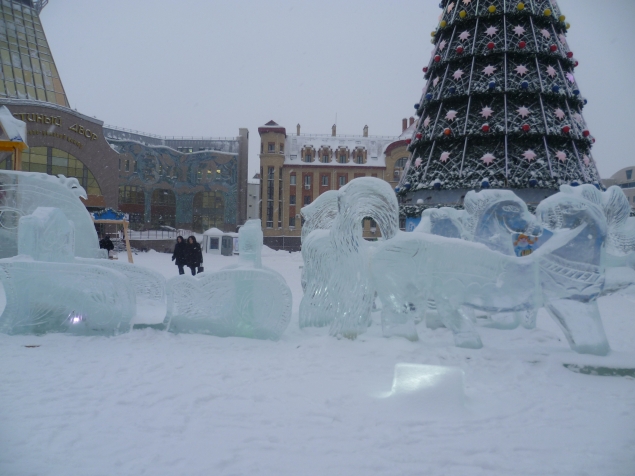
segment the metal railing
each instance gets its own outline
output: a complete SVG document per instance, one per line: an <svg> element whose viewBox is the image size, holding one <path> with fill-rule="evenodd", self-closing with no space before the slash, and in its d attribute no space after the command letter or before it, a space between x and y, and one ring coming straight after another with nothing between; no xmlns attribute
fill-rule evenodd
<svg viewBox="0 0 635 476"><path fill-rule="evenodd" d="M163 240L172 239L176 240L177 236L182 236L186 238L191 235L196 234L190 230L178 229L180 230L150 230L140 231L130 230L128 231L130 240Z"/></svg>
<svg viewBox="0 0 635 476"><path fill-rule="evenodd" d="M238 139L235 137L187 137L183 136L181 137L175 136L170 137L168 136L162 136L158 135L135 130L109 125L104 125L103 128L106 129L110 129L115 131L124 132L156 139L165 140L185 140L208 141L214 141L229 140L234 141Z"/></svg>

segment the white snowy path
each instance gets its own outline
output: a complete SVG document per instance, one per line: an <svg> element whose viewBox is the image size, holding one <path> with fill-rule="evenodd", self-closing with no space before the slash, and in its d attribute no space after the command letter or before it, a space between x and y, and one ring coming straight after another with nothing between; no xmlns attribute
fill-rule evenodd
<svg viewBox="0 0 635 476"><path fill-rule="evenodd" d="M565 370L563 362L635 366L635 293L623 292L600 300L606 329L614 352L607 358L579 356L570 351L559 329L541 311L537 330L501 331L479 328L486 348L479 350L456 349L449 331L420 329L420 342L383 338L377 321L357 342L329 338L325 329L299 330L297 313L300 299L300 254L267 251L262 262L284 274L293 292L295 315L281 342L190 335L174 335L145 328L114 338L86 338L55 335L32 337L0 335L0 476L45 475L440 475L448 476L507 475L635 476L635 379L581 375ZM401 362L461 367L465 371L466 409L450 412L433 408L418 398L376 398L391 389L394 367ZM152 252L135 256L136 262L173 277L177 272L167 255ZM205 256L208 272L232 263L236 258Z"/></svg>

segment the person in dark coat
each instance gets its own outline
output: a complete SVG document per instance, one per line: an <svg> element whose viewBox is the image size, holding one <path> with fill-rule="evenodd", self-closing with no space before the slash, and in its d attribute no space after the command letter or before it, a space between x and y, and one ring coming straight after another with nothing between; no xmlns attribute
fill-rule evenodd
<svg viewBox="0 0 635 476"><path fill-rule="evenodd" d="M114 245L109 236L106 236L100 240L99 243L101 249L105 249L109 252L113 250L114 249Z"/></svg>
<svg viewBox="0 0 635 476"><path fill-rule="evenodd" d="M182 236L178 236L177 240L172 257L172 261L174 261L178 268L180 276L184 274L184 267L187 263L186 262L186 244Z"/></svg>
<svg viewBox="0 0 635 476"><path fill-rule="evenodd" d="M186 246L185 250L186 260L186 265L191 269L192 275L196 275L197 268L201 267L203 260L202 252L201 247L194 236L188 237Z"/></svg>

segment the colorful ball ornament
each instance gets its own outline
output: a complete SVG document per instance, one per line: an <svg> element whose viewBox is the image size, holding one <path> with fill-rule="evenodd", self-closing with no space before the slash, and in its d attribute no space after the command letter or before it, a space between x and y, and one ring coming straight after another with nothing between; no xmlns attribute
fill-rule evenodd
<svg viewBox="0 0 635 476"><path fill-rule="evenodd" d="M467 16L467 12L465 10L461 10L459 13L459 17L463 19Z"/></svg>
<svg viewBox="0 0 635 476"><path fill-rule="evenodd" d="M406 144L410 145L409 144L411 143L411 139L407 139L405 140Z"/></svg>
<svg viewBox="0 0 635 476"><path fill-rule="evenodd" d="M580 63L576 60L574 63L574 67L577 67L579 64Z"/></svg>
<svg viewBox="0 0 635 476"><path fill-rule="evenodd" d="M557 45L553 44L550 47L550 51L552 52L556 52L558 49Z"/></svg>
<svg viewBox="0 0 635 476"><path fill-rule="evenodd" d="M419 109L420 105L419 103L415 103L414 105L414 109L417 110Z"/></svg>
<svg viewBox="0 0 635 476"><path fill-rule="evenodd" d="M562 22L564 22L566 18L566 16L564 15L560 15L559 17L559 21Z"/></svg>
<svg viewBox="0 0 635 476"><path fill-rule="evenodd" d="M529 88L529 84L528 81L523 81L520 86L521 86L522 89L527 90Z"/></svg>
<svg viewBox="0 0 635 476"><path fill-rule="evenodd" d="M490 50L493 50L495 48L495 44L494 42L490 42L487 44L487 48Z"/></svg>
<svg viewBox="0 0 635 476"><path fill-rule="evenodd" d="M443 19L440 23L440 27L443 28L445 28L447 26L447 22L444 20Z"/></svg>
<svg viewBox="0 0 635 476"><path fill-rule="evenodd" d="M449 93L451 94L455 94L456 92L456 87L453 86L449 88Z"/></svg>
<svg viewBox="0 0 635 476"><path fill-rule="evenodd" d="M570 23L567 22L565 25L565 27L567 30L570 29L571 26Z"/></svg>
<svg viewBox="0 0 635 476"><path fill-rule="evenodd" d="M490 132L490 128L489 124L485 123L482 127L481 130L485 133L486 133Z"/></svg>
<svg viewBox="0 0 635 476"><path fill-rule="evenodd" d="M584 130L582 134L583 134L584 137L589 137L590 133L590 131L588 130Z"/></svg>
<svg viewBox="0 0 635 476"><path fill-rule="evenodd" d="M491 88L492 90L496 88L496 83L495 81L491 81L488 85L490 90Z"/></svg>
<svg viewBox="0 0 635 476"><path fill-rule="evenodd" d="M517 9L520 11L524 10L525 6L526 5L522 2L519 2L517 6Z"/></svg>
<svg viewBox="0 0 635 476"><path fill-rule="evenodd" d="M569 51L569 53L568 51L566 55L569 59L573 58L573 52Z"/></svg>
<svg viewBox="0 0 635 476"><path fill-rule="evenodd" d="M464 48L462 46L458 46L456 49L457 54L462 54L464 52Z"/></svg>
<svg viewBox="0 0 635 476"><path fill-rule="evenodd" d="M425 73L429 72L428 71L428 67L426 66L427 67L423 67L422 71Z"/></svg>
<svg viewBox="0 0 635 476"><path fill-rule="evenodd" d="M567 125L562 128L562 132L565 134L569 134L569 133L571 130L570 126Z"/></svg>
<svg viewBox="0 0 635 476"><path fill-rule="evenodd" d="M559 93L560 87L557 85L553 85L552 90L555 93Z"/></svg>
<svg viewBox="0 0 635 476"><path fill-rule="evenodd" d="M525 49L527 45L526 41L522 40L521 40L518 45L520 49Z"/></svg>
<svg viewBox="0 0 635 476"><path fill-rule="evenodd" d="M433 97L434 96L430 93L427 93L425 97L427 100L431 100Z"/></svg>
<svg viewBox="0 0 635 476"><path fill-rule="evenodd" d="M441 61L441 56L439 55L435 55L434 60L434 61L438 63L439 62Z"/></svg>
<svg viewBox="0 0 635 476"><path fill-rule="evenodd" d="M432 31L431 34L432 37L435 37L436 35L436 31Z"/></svg>
<svg viewBox="0 0 635 476"><path fill-rule="evenodd" d="M444 131L444 135L448 136L451 135L451 131L452 132L450 128L445 128Z"/></svg>
<svg viewBox="0 0 635 476"><path fill-rule="evenodd" d="M551 9L547 8L548 9L545 9L543 13L545 14L543 15L548 17L552 15L552 13Z"/></svg>
<svg viewBox="0 0 635 476"><path fill-rule="evenodd" d="M580 91L576 89L575 89L572 91L575 96L576 94L576 96L580 94Z"/></svg>
<svg viewBox="0 0 635 476"><path fill-rule="evenodd" d="M488 12L493 14L494 13L496 12L496 6L492 5L491 4L488 8Z"/></svg>
<svg viewBox="0 0 635 476"><path fill-rule="evenodd" d="M421 139L422 137L422 133L417 133L416 136L417 139Z"/></svg>
<svg viewBox="0 0 635 476"><path fill-rule="evenodd" d="M532 129L531 128L529 124L523 124L521 128L523 132L527 133L528 132Z"/></svg>

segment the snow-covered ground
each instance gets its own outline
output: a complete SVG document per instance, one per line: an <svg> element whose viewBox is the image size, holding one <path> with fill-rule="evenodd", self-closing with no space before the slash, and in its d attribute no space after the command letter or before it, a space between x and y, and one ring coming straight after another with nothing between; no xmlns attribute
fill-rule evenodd
<svg viewBox="0 0 635 476"><path fill-rule="evenodd" d="M194 335L175 335L147 328L114 338L87 338L58 335L35 337L0 335L0 475L152 475L442 475L447 476L508 475L635 476L635 378L584 375L567 370L562 363L603 365L635 368L635 291L625 290L599 300L605 326L613 351L608 357L581 356L571 352L560 330L542 310L535 330L503 331L479 328L485 347L480 350L457 349L447 329L429 330L420 325L420 342L382 338L378 321L357 341L331 339L325 329L299 330L297 312L301 298L299 253L265 251L262 263L282 273L293 291L294 313L289 328L279 342ZM457 403L458 391L453 382L441 380L430 392L390 393L396 365L406 363L452 367L464 370L465 404ZM137 264L155 269L169 277L178 274L168 255L151 252L134 256ZM234 263L237 258L205 255L206 272Z"/></svg>

